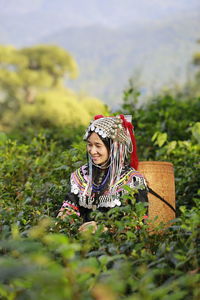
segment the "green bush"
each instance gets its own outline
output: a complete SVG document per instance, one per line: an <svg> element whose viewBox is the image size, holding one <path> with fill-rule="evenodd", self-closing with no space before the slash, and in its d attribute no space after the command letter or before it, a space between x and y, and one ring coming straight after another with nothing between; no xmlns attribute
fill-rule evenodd
<svg viewBox="0 0 200 300"><path fill-rule="evenodd" d="M130 89L125 93L124 100L123 109L121 113L132 115L137 143L139 161L151 160L154 161L168 161L174 164L176 191L176 200L177 206L182 205L193 206L193 199L197 197L197 193L200 180L200 167L199 163L200 147L200 131L199 122L200 98L192 98L186 99L183 97L173 96L169 94L159 95L154 98L150 101L137 109L137 101L139 94L134 89Z"/></svg>
<svg viewBox="0 0 200 300"><path fill-rule="evenodd" d="M124 102L122 113L127 113L132 115L138 144L138 151L141 159L148 159L146 160L154 159L156 154L157 148L152 142L152 138L155 132L167 133L168 141L179 140L183 141L190 140L191 136L190 127L195 123L199 121L200 102L200 98L184 99L180 99L173 96L169 94L158 96L154 98L150 101L138 108L136 106L131 100L131 96L134 91L131 90L129 93L125 93L125 97Z"/></svg>
<svg viewBox="0 0 200 300"><path fill-rule="evenodd" d="M44 134L40 134L36 137L33 137L29 144L19 143L15 140L5 140L1 142L0 151L0 170L1 174L0 179L0 186L1 212L3 216L1 223L2 226L15 222L19 223L19 225L28 228L37 222L40 217L44 215L49 216L54 216L58 210L64 199L65 194L69 188L69 180L70 172L82 164L84 143L80 144L81 149L70 148L70 143L66 149L50 138L46 138Z"/></svg>

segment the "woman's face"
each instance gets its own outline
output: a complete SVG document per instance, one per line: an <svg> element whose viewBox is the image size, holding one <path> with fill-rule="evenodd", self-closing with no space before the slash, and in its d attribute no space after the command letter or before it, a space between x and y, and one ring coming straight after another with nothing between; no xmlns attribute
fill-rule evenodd
<svg viewBox="0 0 200 300"><path fill-rule="evenodd" d="M87 140L87 151L91 158L94 163L99 165L103 164L107 161L109 157L109 153L108 150L103 142L98 135L94 131L89 137Z"/></svg>

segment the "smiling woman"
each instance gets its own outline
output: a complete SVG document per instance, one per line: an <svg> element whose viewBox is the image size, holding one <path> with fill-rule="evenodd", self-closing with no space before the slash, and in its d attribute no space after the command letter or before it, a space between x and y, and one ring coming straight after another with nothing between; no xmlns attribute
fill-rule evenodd
<svg viewBox="0 0 200 300"><path fill-rule="evenodd" d="M94 164L101 165L108 162L109 150L100 138L97 133L93 132L87 140L87 150Z"/></svg>
<svg viewBox="0 0 200 300"><path fill-rule="evenodd" d="M67 196L59 212L58 216L64 218L75 213L83 218L83 222L91 221L91 212L95 210L105 212L112 208L117 206L126 205L123 201L121 196L126 193L125 185L127 185L136 191L136 200L139 201L147 202L147 185L142 175L137 171L138 161L136 151L136 144L132 124L122 115L111 117L96 116L87 129L84 138L87 144L88 163L82 166L71 175L71 192ZM82 228L86 228L85 223Z"/></svg>

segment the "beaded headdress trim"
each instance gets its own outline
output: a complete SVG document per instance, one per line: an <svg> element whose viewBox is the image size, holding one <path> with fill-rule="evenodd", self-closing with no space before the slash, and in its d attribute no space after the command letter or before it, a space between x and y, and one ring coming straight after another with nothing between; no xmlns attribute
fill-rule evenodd
<svg viewBox="0 0 200 300"><path fill-rule="evenodd" d="M120 143L127 144L127 145L131 144L131 140L130 135L126 128L123 125L123 120L119 117L121 116L118 116L114 117L103 117L92 121L87 130L85 134L84 139L85 140L88 138L89 132L94 132L101 136L103 138L107 138L105 137L111 138L114 142L116 141Z"/></svg>

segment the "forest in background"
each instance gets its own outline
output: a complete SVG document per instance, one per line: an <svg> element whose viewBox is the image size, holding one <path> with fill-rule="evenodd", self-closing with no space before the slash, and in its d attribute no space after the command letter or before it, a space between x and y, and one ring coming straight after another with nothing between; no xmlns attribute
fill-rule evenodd
<svg viewBox="0 0 200 300"><path fill-rule="evenodd" d="M142 221L147 208L143 203L135 203L133 194L127 195L133 206L113 208L105 215L94 213L94 218L98 224L97 233L90 231L81 234L77 230L82 221L74 216L75 222L71 225L69 219L60 220L55 218L68 190L70 173L85 162L85 143L81 140L86 127L94 113L110 114L109 109L98 99L93 100L87 94L82 97L63 85L64 76L76 76L78 71L76 63L70 55L58 47L42 46L18 49L1 46L0 51L0 166L0 294L2 300L34 299L83 300L156 300L199 299L200 217L199 202L200 192L199 188L200 174L199 156L200 152L200 122L199 118L200 104L199 90L200 76L200 54L194 54L193 61L196 71L195 76L181 88L159 93L143 105L139 105L140 93L134 81L130 81L124 93L123 104L117 113L132 114L140 160L168 161L173 162L175 173L177 216L167 231L158 226L158 232L149 234L148 223ZM103 231L103 224L108 228L108 232Z"/></svg>

